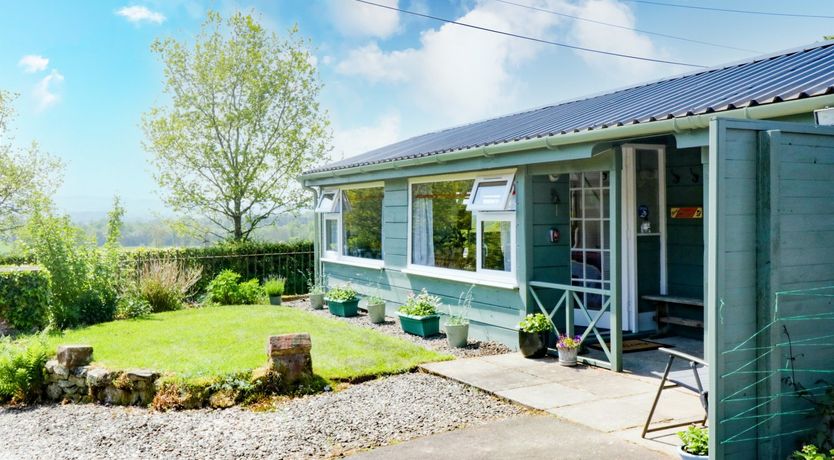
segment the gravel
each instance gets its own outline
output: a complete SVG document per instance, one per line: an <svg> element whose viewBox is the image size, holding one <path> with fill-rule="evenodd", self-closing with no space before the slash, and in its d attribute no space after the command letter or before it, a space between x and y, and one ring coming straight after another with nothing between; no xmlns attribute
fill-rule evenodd
<svg viewBox="0 0 834 460"><path fill-rule="evenodd" d="M320 310L312 310L309 299L305 298L290 302L286 302L284 306L300 308L327 317L337 319L357 325L371 328L379 332L404 339L424 347L443 353L449 354L460 358L504 354L512 351L501 343L490 341L478 341L470 340L466 348L455 348L449 347L444 333L428 338L424 338L403 332L399 324L398 318L386 317L386 322L381 324L373 324L362 310L358 316L350 317L340 317L330 314L326 307Z"/></svg>
<svg viewBox="0 0 834 460"><path fill-rule="evenodd" d="M108 407L93 404L36 406L22 409L0 408L0 459L190 458L216 459L263 458L317 458L339 456L352 452L518 415L524 410L467 386L428 374L414 373L389 377L351 386L342 391L283 401L274 411L256 412L243 408L160 413L140 408Z"/></svg>

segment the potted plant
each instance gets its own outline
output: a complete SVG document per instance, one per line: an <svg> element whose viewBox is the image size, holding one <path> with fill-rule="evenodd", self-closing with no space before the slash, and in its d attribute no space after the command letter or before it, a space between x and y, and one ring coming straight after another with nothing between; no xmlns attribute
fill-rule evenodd
<svg viewBox="0 0 834 460"><path fill-rule="evenodd" d="M354 290L349 283L344 285L336 287L328 291L325 299L327 303L330 313L336 316L347 317L356 316L358 312L358 305L359 299L355 290Z"/></svg>
<svg viewBox="0 0 834 460"><path fill-rule="evenodd" d="M683 444L680 448L679 454L682 460L708 459L709 439L708 428L704 427L697 427L693 425L684 430L677 433Z"/></svg>
<svg viewBox="0 0 834 460"><path fill-rule="evenodd" d="M286 279L282 277L270 277L265 280L264 285L264 290L269 298L270 305L281 305L281 297L284 292Z"/></svg>
<svg viewBox="0 0 834 460"><path fill-rule="evenodd" d="M326 280L325 276L322 276L318 282L306 273L302 272L307 279L308 290L311 308L318 310L323 308L325 292Z"/></svg>
<svg viewBox="0 0 834 460"><path fill-rule="evenodd" d="M469 290L465 293L461 293L459 297L459 308L457 313L453 313L450 306L450 315L445 325L445 330L449 346L455 348L463 348L467 346L468 340L469 321L468 314L471 309L472 297L472 290L474 286L470 286Z"/></svg>
<svg viewBox="0 0 834 460"><path fill-rule="evenodd" d="M406 302L398 311L401 327L404 332L424 337L432 336L439 333L439 316L437 313L437 308L442 301L439 297L431 295L423 288L419 295L410 294Z"/></svg>
<svg viewBox="0 0 834 460"><path fill-rule="evenodd" d="M795 460L831 460L834 456L834 449L830 449L827 453L813 444L803 445L802 450L794 451L791 458Z"/></svg>
<svg viewBox="0 0 834 460"><path fill-rule="evenodd" d="M380 324L385 322L386 304L384 300L377 295L372 295L366 298L366 307L370 321L375 324Z"/></svg>
<svg viewBox="0 0 834 460"><path fill-rule="evenodd" d="M581 345L581 336L577 335L572 337L565 335L560 335L556 345L559 357L559 363L564 366L576 366L577 362L577 356L579 348Z"/></svg>
<svg viewBox="0 0 834 460"><path fill-rule="evenodd" d="M519 350L525 358L541 358L545 356L547 352L548 336L552 328L552 325L547 317L540 312L535 314L528 314L519 324Z"/></svg>

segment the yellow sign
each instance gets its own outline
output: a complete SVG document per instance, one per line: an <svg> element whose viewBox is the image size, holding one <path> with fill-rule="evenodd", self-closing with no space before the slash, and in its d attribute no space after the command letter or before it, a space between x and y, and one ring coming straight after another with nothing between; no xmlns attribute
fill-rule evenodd
<svg viewBox="0 0 834 460"><path fill-rule="evenodd" d="M671 218L676 219L703 219L703 207L671 207Z"/></svg>

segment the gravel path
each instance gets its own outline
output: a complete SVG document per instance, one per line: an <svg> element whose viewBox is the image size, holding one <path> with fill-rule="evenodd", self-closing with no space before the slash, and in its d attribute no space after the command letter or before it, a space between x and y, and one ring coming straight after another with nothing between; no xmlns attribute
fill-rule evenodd
<svg viewBox="0 0 834 460"><path fill-rule="evenodd" d="M448 346L445 334L424 338L403 332L399 324L398 318L386 317L386 322L381 324L373 324L362 310L359 315L354 317L339 317L330 314L326 307L321 310L313 310L310 305L308 298L285 303L285 306L299 308L324 316L345 321L357 325L374 329L385 334L398 337L412 342L418 345L443 353L449 354L459 358L504 354L512 351L507 347L499 342L485 341L476 341L470 340L466 348L453 348Z"/></svg>
<svg viewBox="0 0 834 460"><path fill-rule="evenodd" d="M271 412L255 412L241 408L160 413L138 408L108 407L92 404L39 406L23 409L0 408L0 459L189 458L214 459L263 458L316 458L336 456L358 450L371 448L521 414L522 409L460 384L427 374L416 373L394 376L352 386L343 391L290 400Z"/></svg>

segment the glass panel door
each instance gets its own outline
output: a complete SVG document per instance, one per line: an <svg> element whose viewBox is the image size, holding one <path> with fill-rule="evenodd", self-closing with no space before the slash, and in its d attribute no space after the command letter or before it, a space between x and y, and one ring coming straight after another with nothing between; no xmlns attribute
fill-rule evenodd
<svg viewBox="0 0 834 460"><path fill-rule="evenodd" d="M570 176L571 285L597 289L610 290L610 245L608 241L610 228L610 200L608 172L595 172L573 173ZM598 294L583 294L578 297L589 310L599 310L608 298ZM579 309L575 315L575 324L580 325L587 325L587 317Z"/></svg>

